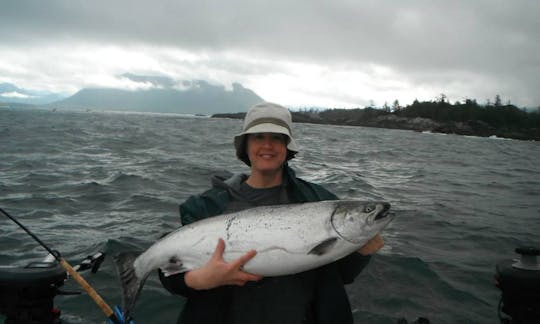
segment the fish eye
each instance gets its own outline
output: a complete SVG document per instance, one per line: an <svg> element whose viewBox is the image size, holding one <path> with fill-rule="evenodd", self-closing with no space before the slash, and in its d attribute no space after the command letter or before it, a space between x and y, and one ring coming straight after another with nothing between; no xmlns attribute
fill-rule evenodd
<svg viewBox="0 0 540 324"><path fill-rule="evenodd" d="M365 212L368 213L372 212L374 210L373 206L366 206L365 208Z"/></svg>

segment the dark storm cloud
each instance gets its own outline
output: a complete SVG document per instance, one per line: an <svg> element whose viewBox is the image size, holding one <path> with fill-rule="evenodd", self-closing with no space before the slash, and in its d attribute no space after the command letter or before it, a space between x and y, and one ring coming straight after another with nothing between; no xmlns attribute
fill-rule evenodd
<svg viewBox="0 0 540 324"><path fill-rule="evenodd" d="M242 52L256 57L273 58L313 64L348 64L352 66L366 64L388 66L413 82L445 83L445 77L456 83L472 74L483 78L499 80L494 82L501 90L519 92L540 104L540 96L535 93L539 85L540 18L540 4L536 1L479 0L475 1L355 1L126 1L24 1L3 1L0 17L0 38L13 46L38 43L49 44L60 41L86 40L90 42L168 46L196 52Z"/></svg>
<svg viewBox="0 0 540 324"><path fill-rule="evenodd" d="M382 1L132 1L24 1L6 1L2 7L2 36L21 41L39 39L45 41L58 36L120 42L128 41L163 44L199 49L249 48L286 55L346 59L368 58L389 61L420 61L419 56L440 64L454 63L457 57L473 63L485 62L468 54L494 55L498 53L507 57L522 50L538 48L539 35L538 5L533 1Z"/></svg>

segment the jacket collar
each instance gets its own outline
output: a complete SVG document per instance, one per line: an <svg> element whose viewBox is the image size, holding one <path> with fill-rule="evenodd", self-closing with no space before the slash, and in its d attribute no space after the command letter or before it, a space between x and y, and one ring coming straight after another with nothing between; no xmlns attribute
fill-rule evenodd
<svg viewBox="0 0 540 324"><path fill-rule="evenodd" d="M242 173L238 173L234 174L228 171L219 171L212 176L211 179L212 186L216 188L230 189L237 190L240 186L242 182L246 181L249 175ZM286 162L284 165L282 182L284 186L292 185L297 187L298 183L295 172Z"/></svg>

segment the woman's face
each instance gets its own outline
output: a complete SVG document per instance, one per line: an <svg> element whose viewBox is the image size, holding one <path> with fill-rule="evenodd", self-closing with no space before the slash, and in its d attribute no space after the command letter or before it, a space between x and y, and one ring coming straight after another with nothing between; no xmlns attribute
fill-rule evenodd
<svg viewBox="0 0 540 324"><path fill-rule="evenodd" d="M277 171L281 168L285 161L287 156L287 136L282 134L274 133L257 133L253 134L248 134L247 139L247 151L248 157L251 163L251 167L252 171L265 172Z"/></svg>

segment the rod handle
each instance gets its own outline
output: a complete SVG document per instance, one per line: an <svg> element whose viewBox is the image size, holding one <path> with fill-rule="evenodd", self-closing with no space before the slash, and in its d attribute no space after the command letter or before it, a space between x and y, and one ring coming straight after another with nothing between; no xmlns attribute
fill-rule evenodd
<svg viewBox="0 0 540 324"><path fill-rule="evenodd" d="M60 264L69 274L87 293L101 309L105 315L109 318L113 319L114 322L117 322L116 317L113 311L109 305L103 299L78 272L74 270L72 266L63 258L60 260Z"/></svg>

